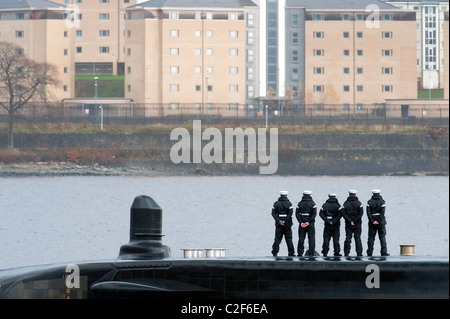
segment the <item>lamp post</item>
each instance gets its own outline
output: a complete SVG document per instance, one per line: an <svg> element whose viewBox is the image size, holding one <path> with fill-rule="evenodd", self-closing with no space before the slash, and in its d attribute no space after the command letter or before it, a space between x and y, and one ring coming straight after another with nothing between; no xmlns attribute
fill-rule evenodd
<svg viewBox="0 0 450 319"><path fill-rule="evenodd" d="M94 84L95 94L95 98L97 98L97 91L98 77L94 77Z"/></svg>
<svg viewBox="0 0 450 319"><path fill-rule="evenodd" d="M102 132L103 130L103 109L102 105L99 106L100 110L100 126Z"/></svg>
<svg viewBox="0 0 450 319"><path fill-rule="evenodd" d="M268 105L265 105L265 109L266 121L265 126L267 130L268 124Z"/></svg>

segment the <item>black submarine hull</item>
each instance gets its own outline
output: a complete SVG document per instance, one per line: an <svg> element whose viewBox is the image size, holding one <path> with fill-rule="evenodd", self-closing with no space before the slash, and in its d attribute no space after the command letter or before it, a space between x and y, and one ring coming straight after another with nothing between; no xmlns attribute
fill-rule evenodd
<svg viewBox="0 0 450 319"><path fill-rule="evenodd" d="M137 299L144 298L177 300L201 298L206 299L325 299L404 298L449 298L449 257L440 258L407 256L370 257L298 257L228 258L208 258L172 259L169 247L162 245L162 209L152 198L142 195L135 198L130 210L130 242L121 246L117 259L109 261L89 262L28 267L0 271L0 298L9 299Z"/></svg>
<svg viewBox="0 0 450 319"><path fill-rule="evenodd" d="M178 299L339 299L372 299L376 298L389 299L449 299L449 269L448 258L440 258L409 256L391 256L387 257L311 257L274 258L270 257L240 259L226 258L184 259L137 260L121 260L72 264L48 265L0 271L0 298L9 299L119 299L125 298Z"/></svg>

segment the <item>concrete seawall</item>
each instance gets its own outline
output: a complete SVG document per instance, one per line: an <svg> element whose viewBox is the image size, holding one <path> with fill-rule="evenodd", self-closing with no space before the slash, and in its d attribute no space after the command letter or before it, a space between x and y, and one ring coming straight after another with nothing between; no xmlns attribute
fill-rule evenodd
<svg viewBox="0 0 450 319"><path fill-rule="evenodd" d="M449 175L449 135L436 137L426 134L367 134L363 133L347 134L278 134L278 174L309 175L357 175L402 174L436 174ZM110 133L64 134L30 134L16 133L14 137L16 149L35 149L56 148L73 149L92 148L116 152L123 151L131 152L135 155L127 161L126 165L136 165L157 170L168 170L174 173L179 172L186 174L259 174L260 163L251 164L199 163L189 163L173 164L170 158L170 150L177 141L170 141L170 132L165 133L119 134ZM0 133L0 148L6 148L6 133ZM202 146L206 145L209 141L203 141Z"/></svg>

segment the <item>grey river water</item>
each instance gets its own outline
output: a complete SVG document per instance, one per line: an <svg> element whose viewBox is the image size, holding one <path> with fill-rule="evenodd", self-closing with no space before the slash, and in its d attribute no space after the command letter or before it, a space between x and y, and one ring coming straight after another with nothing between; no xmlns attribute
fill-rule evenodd
<svg viewBox="0 0 450 319"><path fill-rule="evenodd" d="M272 205L277 198L279 190L288 190L290 199L295 206L300 201L303 190L311 190L314 201L320 207L330 192L336 193L341 204L345 201L348 189L357 189L359 198L364 205L371 196L371 189L380 188L386 203L388 249L391 255L399 255L401 244L413 244L417 255L449 256L449 180L447 176L356 176L352 177L308 176L249 176L243 177L14 177L0 178L0 269L46 263L115 259L121 245L129 242L129 217L130 207L135 197L141 194L151 196L163 209L163 243L171 248L173 257L182 258L182 248L225 248L227 257L252 257L269 256L274 236L274 222L270 214ZM320 253L322 242L323 221L317 216L316 223L316 250ZM365 254L367 238L367 218L364 214L362 239ZM293 229L295 246L298 239L298 224L295 220ZM283 239L279 255L287 255L286 245ZM341 248L344 240L344 227L341 225ZM379 254L378 238L375 247L375 254ZM353 242L351 254L355 254Z"/></svg>

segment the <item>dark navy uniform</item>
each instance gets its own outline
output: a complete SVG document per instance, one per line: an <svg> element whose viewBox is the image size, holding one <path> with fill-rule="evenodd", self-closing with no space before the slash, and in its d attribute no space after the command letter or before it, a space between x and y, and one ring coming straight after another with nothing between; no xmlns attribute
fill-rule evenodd
<svg viewBox="0 0 450 319"><path fill-rule="evenodd" d="M298 256L302 256L304 251L304 241L307 233L308 235L308 241L309 247L306 253L307 256L314 256L315 248L315 228L314 224L317 211L316 205L312 199L310 190L303 193L302 200L298 204L296 210L296 217L300 225L299 226L298 233L299 237L297 249Z"/></svg>
<svg viewBox="0 0 450 319"><path fill-rule="evenodd" d="M369 220L368 227L369 228L368 235L368 243L367 255L372 256L374 245L375 237L377 233L380 241L381 249L381 256L388 256L387 250L386 235L386 229L385 206L385 202L381 195L379 190L373 190L371 199L367 202L366 211Z"/></svg>
<svg viewBox="0 0 450 319"><path fill-rule="evenodd" d="M343 217L345 221L345 229L346 237L344 243L344 252L345 256L349 255L350 251L352 236L354 237L355 241L356 250L357 256L362 256L363 249L361 239L362 226L363 206L356 196L356 191L349 191L349 195L347 199L341 208L341 212Z"/></svg>
<svg viewBox="0 0 450 319"><path fill-rule="evenodd" d="M340 251L340 245L339 241L340 237L340 220L342 216L340 209L341 206L338 201L335 194L328 194L329 197L320 210L319 215L324 221L323 242L322 249L322 253L325 257L328 253L329 249L329 244L331 237L333 239L334 256L341 256Z"/></svg>
<svg viewBox="0 0 450 319"><path fill-rule="evenodd" d="M279 193L281 195L278 199L278 201L274 203L271 214L275 221L275 237L274 242L272 246L272 255L276 257L279 251L279 246L284 235L286 242L288 249L288 255L293 257L295 253L292 238L292 230L291 228L293 224L292 222L293 208L292 204L287 197L287 191L283 191Z"/></svg>

